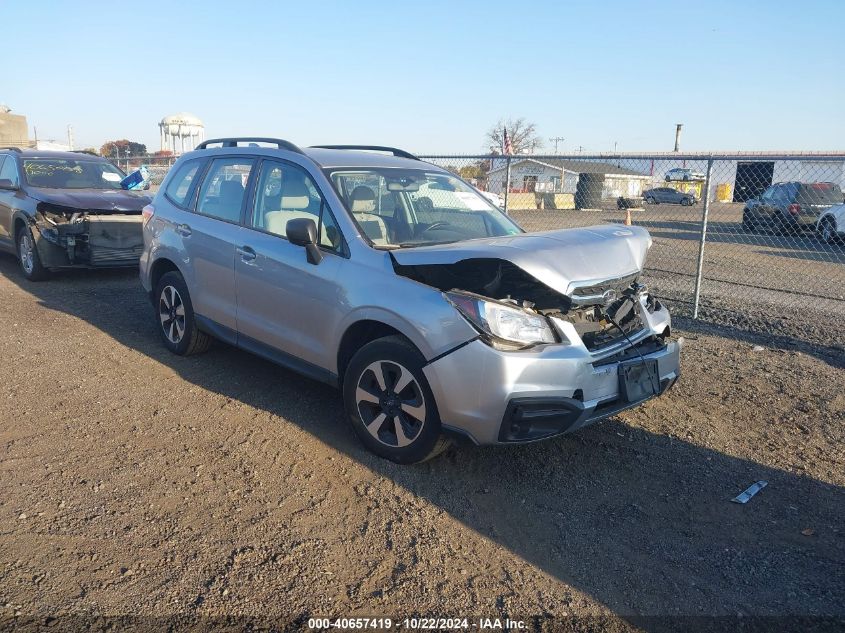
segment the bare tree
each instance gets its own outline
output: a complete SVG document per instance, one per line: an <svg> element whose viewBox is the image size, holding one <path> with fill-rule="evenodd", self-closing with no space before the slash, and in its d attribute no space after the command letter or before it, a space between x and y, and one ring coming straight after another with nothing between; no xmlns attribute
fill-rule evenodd
<svg viewBox="0 0 845 633"><path fill-rule="evenodd" d="M516 119L501 120L489 130L485 138L485 144L491 153L503 153L504 131L506 128L514 154L532 153L543 146L543 140L537 135L535 124L527 122L523 117Z"/></svg>

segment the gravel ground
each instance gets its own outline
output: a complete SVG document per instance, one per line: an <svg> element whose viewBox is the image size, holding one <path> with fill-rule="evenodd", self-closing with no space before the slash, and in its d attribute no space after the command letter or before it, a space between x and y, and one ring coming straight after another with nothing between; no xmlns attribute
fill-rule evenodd
<svg viewBox="0 0 845 633"><path fill-rule="evenodd" d="M530 446L494 448L455 447L436 460L414 467L399 467L367 454L344 424L337 392L219 343L203 356L185 359L170 355L159 345L150 307L133 271L68 273L40 285L24 282L10 257L0 257L0 381L4 405L0 423L0 627L53 625L52 631L86 625L102 631L115 624L109 617L138 616L134 624L164 627L163 618L185 625L242 629L246 618L271 618L278 628L304 626L309 616L509 616L536 625L575 630L688 629L718 622L734 627L739 620L696 620L689 616L769 616L768 628L784 628L787 616L845 616L844 456L845 368L837 337L801 343L786 334L746 335L738 322L678 324L686 340L681 383L665 397L572 435ZM770 483L745 506L730 499L758 479Z"/></svg>

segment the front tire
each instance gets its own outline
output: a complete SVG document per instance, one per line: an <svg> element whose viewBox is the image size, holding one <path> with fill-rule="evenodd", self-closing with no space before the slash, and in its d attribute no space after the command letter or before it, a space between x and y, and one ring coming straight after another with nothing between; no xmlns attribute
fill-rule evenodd
<svg viewBox="0 0 845 633"><path fill-rule="evenodd" d="M351 359L345 371L343 381L343 398L346 411L354 431L364 445L372 452L381 457L400 464L418 463L435 457L449 446L449 441L441 435L441 422L433 395L422 369L426 361L418 350L405 339L397 335L375 340L362 347Z"/></svg>
<svg viewBox="0 0 845 633"><path fill-rule="evenodd" d="M198 329L189 292L181 274L174 270L163 275L156 286L154 307L160 335L166 348L175 354L185 356L201 353L207 350L211 342L211 337Z"/></svg>
<svg viewBox="0 0 845 633"><path fill-rule="evenodd" d="M49 271L42 265L35 242L30 229L23 225L18 231L16 236L16 240L18 260L21 270L26 279L30 281L41 281L49 278Z"/></svg>

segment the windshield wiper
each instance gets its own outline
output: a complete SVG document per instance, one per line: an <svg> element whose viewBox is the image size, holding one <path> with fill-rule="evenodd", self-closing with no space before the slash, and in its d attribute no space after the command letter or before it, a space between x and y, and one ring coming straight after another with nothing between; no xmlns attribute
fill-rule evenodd
<svg viewBox="0 0 845 633"><path fill-rule="evenodd" d="M436 241L414 242L404 242L397 244L401 248L420 247L425 246L440 245L454 243L462 240L446 240L444 241Z"/></svg>

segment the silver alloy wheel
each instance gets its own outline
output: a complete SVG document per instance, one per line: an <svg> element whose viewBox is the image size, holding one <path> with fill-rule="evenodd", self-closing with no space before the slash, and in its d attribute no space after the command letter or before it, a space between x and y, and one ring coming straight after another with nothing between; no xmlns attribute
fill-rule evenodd
<svg viewBox="0 0 845 633"><path fill-rule="evenodd" d="M34 246L32 238L28 231L24 229L19 240L19 256L22 267L28 275L33 273L34 267Z"/></svg>
<svg viewBox="0 0 845 633"><path fill-rule="evenodd" d="M164 334L171 343L178 345L184 336L185 328L185 309L183 301L177 289L170 285L163 287L159 301L159 312L161 324Z"/></svg>
<svg viewBox="0 0 845 633"><path fill-rule="evenodd" d="M424 394L420 385L408 369L393 361L376 361L367 366L362 372L357 384L355 399L358 412L368 432L377 440L386 446L402 448L412 443L420 434L425 424L426 416L426 407Z"/></svg>

